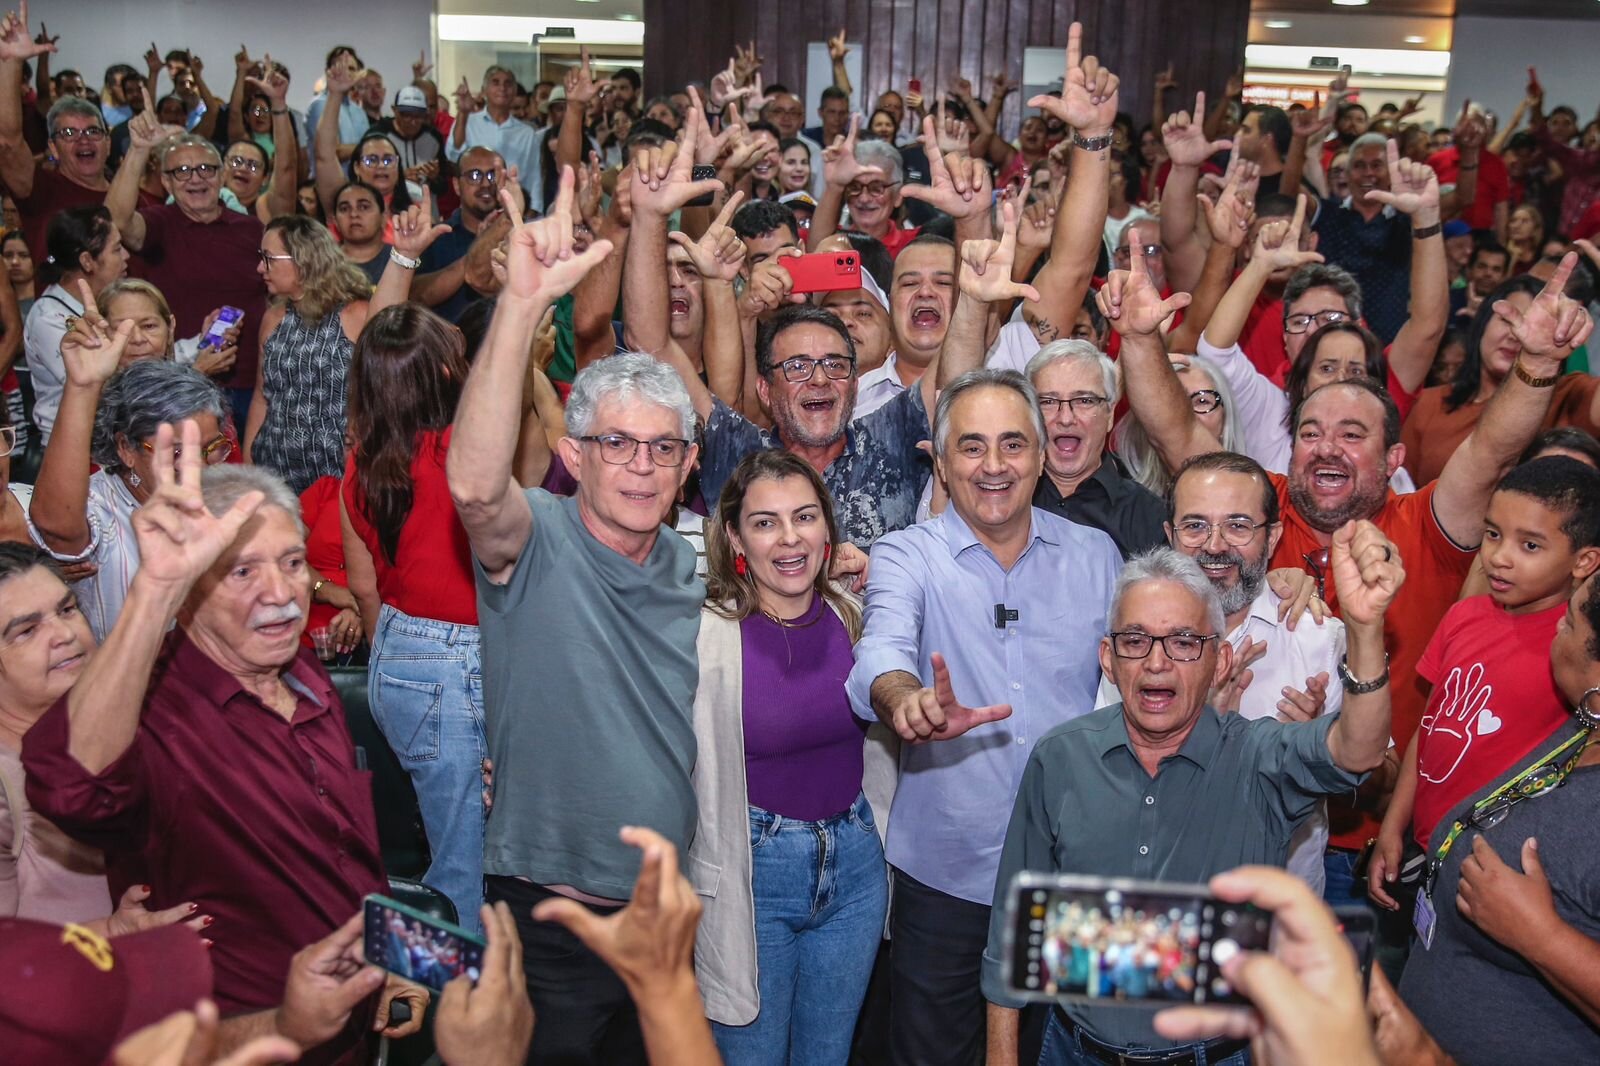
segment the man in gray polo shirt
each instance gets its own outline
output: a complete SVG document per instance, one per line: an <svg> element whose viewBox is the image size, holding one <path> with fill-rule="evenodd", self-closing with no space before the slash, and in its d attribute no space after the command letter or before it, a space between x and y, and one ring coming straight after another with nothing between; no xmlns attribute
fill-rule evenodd
<svg viewBox="0 0 1600 1066"><path fill-rule="evenodd" d="M1060 726L1037 741L1023 774L1000 862L982 981L989 1008L989 1066L1016 1062L1017 1001L1007 993L1001 965L1011 879L1022 870L1196 883L1241 864L1284 864L1291 836L1323 795L1353 790L1382 760L1389 738L1390 708L1381 621L1405 575L1391 543L1368 521L1354 521L1333 535L1332 564L1348 633L1343 714L1297 723L1219 714L1207 704L1208 692L1226 676L1233 660L1219 595L1197 562L1167 547L1130 559L1119 579L1111 610L1111 632L1100 642L1101 665L1116 683L1123 702ZM1048 1065L1119 1061L1120 1054L1138 1053L1140 1063L1206 1063L1225 1066L1244 1061L1242 1041L1172 1046L1151 1029L1151 1009L1074 1005L1052 1011L1040 1062Z"/></svg>
<svg viewBox="0 0 1600 1066"><path fill-rule="evenodd" d="M533 921L532 907L555 894L577 899L601 914L613 912L630 898L641 854L617 839L624 824L654 828L681 851L688 847L697 812L690 776L696 754L690 709L699 678L695 645L705 588L695 574L695 550L661 524L695 460L693 407L678 375L648 355L622 354L598 361L579 374L568 402L560 455L579 485L575 498L518 486L511 473L530 339L545 310L611 249L605 240L570 258L572 185L570 170L549 217L514 229L508 248L508 275L486 340L463 390L446 462L450 489L471 544L477 571L487 747L495 766L494 803L485 831L486 900L507 900L517 919L529 994L539 1019L529 1061L573 1063L646 1061L634 1007L618 975L562 926Z"/></svg>

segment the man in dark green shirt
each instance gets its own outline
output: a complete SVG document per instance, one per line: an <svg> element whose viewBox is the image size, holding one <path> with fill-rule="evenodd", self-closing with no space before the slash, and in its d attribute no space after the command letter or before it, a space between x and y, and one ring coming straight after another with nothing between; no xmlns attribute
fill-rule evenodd
<svg viewBox="0 0 1600 1066"><path fill-rule="evenodd" d="M1348 630L1348 651L1341 677L1346 689L1342 714L1295 725L1220 714L1209 705L1211 691L1229 682L1234 664L1219 598L1196 562L1167 547L1131 559L1119 580L1110 615L1112 631L1101 641L1101 666L1115 682L1124 702L1069 722L1038 740L1024 773L1001 857L982 981L989 1008L991 1063L997 1039L1014 1055L1018 1000L1006 989L1002 961L1011 879L1023 870L1196 883L1244 863L1284 864L1291 835L1324 795L1354 790L1382 760L1389 743L1390 709L1382 634L1383 614L1405 576L1395 549L1371 523L1357 520L1334 534L1332 565ZM1041 1063L1072 1062L1081 1045L1092 1059L1110 1061L1123 1052L1171 1051L1171 1061L1195 1061L1196 1046L1172 1046L1153 1033L1150 1010L1077 1004L1052 1011ZM1244 1042L1215 1042L1205 1047L1205 1061L1220 1066L1245 1049Z"/></svg>

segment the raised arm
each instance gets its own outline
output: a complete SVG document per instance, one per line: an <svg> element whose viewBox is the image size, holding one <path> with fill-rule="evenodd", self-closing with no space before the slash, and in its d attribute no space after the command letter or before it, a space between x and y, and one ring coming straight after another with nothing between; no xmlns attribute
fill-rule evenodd
<svg viewBox="0 0 1600 1066"><path fill-rule="evenodd" d="M807 238L807 251L815 252L825 238L837 231L845 197L845 190L850 183L858 179L886 180L886 175L877 166L864 166L856 160L855 149L860 122L860 114L852 114L848 133L835 138L834 144L825 148L822 153L824 168L824 192L811 221ZM901 186L900 192L903 197L913 186Z"/></svg>
<svg viewBox="0 0 1600 1066"><path fill-rule="evenodd" d="M982 365L987 346L983 341L988 306L1020 298L1038 300L1038 294L1032 285L1019 284L1013 280L1012 263L1015 255L1019 222L1018 204L1026 201L1030 183L1025 181L1021 194L1002 203L1002 234L999 240L978 240L964 242L960 250L957 302L937 362L936 382L928 382L929 374L924 373L925 402L931 405L936 401L937 392L962 374Z"/></svg>
<svg viewBox="0 0 1600 1066"><path fill-rule="evenodd" d="M1452 134L1452 141L1459 153L1459 163L1456 184L1449 194L1441 198L1440 218L1453 218L1470 209L1475 200L1483 146L1487 136L1487 124L1482 114L1470 110L1470 101L1465 101L1460 119ZM1506 243L1503 222L1497 209L1495 231L1500 243Z"/></svg>
<svg viewBox="0 0 1600 1066"><path fill-rule="evenodd" d="M1119 79L1093 56L1082 57L1082 26L1075 21L1069 29L1062 96L1041 95L1030 99L1027 105L1047 112L1064 121L1073 130L1069 172L1052 233L1050 259L1034 279L1039 298L1023 302L1023 312L1038 336L1053 331L1069 335L1093 276L1103 236L1109 194L1110 168L1110 137L1119 102Z"/></svg>
<svg viewBox="0 0 1600 1066"><path fill-rule="evenodd" d="M524 224L509 191L502 188L500 196L513 220L507 251L507 280L499 295L488 335L467 379L458 408L446 467L450 490L475 555L492 582L504 583L533 531L531 509L513 474L530 337L546 310L612 250L609 241L597 240L581 254L573 254L574 180L571 168L563 168L559 194L546 218Z"/></svg>
<svg viewBox="0 0 1600 1066"><path fill-rule="evenodd" d="M613 321L622 287L622 275L631 234L631 170L626 166L618 173L615 193L608 208L602 212L599 207L601 166L593 159L579 179L578 203L593 236L610 240L614 252L585 277L574 290L573 325L576 370L581 370L592 362L616 351Z"/></svg>
<svg viewBox="0 0 1600 1066"><path fill-rule="evenodd" d="M557 166L572 166L575 170L582 164L585 154L585 131L586 117L598 91L592 76L587 45L581 47L581 61L579 66L568 71L563 79L567 102L555 149Z"/></svg>
<svg viewBox="0 0 1600 1066"><path fill-rule="evenodd" d="M1299 244L1305 221L1308 199L1303 195L1298 198L1293 219L1268 221L1258 232L1252 257L1219 302L1204 330L1203 336L1208 345L1226 350L1237 344L1254 303L1272 273L1281 269L1293 270L1307 264L1324 262L1321 253L1300 250Z"/></svg>
<svg viewBox="0 0 1600 1066"><path fill-rule="evenodd" d="M1564 360L1589 337L1594 325L1584 307L1563 294L1577 261L1576 253L1568 253L1541 293L1522 312L1507 300L1496 303L1493 312L1506 321L1522 349L1510 373L1497 389L1472 432L1453 454L1439 477L1433 501L1434 514L1443 532L1460 547L1471 548L1481 541L1484 516L1493 488L1539 431L1546 416Z"/></svg>
<svg viewBox="0 0 1600 1066"><path fill-rule="evenodd" d="M837 35L829 38L827 43L830 59L833 85L848 96L853 95L853 87L850 80L845 61L849 49L846 39L846 29L841 27Z"/></svg>
<svg viewBox="0 0 1600 1066"><path fill-rule="evenodd" d="M1151 129L1158 131L1162 130L1167 120L1165 97L1166 93L1178 87L1174 64L1170 59L1165 69L1157 73L1154 80L1152 96Z"/></svg>
<svg viewBox="0 0 1600 1066"><path fill-rule="evenodd" d="M1398 550L1370 520L1353 520L1335 531L1331 540L1331 563L1346 631L1346 670L1356 681L1367 682L1386 676L1388 668L1383 633L1384 615L1406 577ZM1360 694L1345 691L1340 712L1327 738L1328 747L1335 763L1351 773L1365 773L1382 764L1391 732L1391 688L1386 684L1374 691Z"/></svg>
<svg viewBox="0 0 1600 1066"><path fill-rule="evenodd" d="M272 118L272 126L275 149L273 164L274 174L283 176L271 183L268 194L268 219L294 213L296 208L299 162L298 139L286 97L290 82L276 66L269 53L263 55L263 76L259 79L247 76L246 81L249 88L268 97Z"/></svg>
<svg viewBox="0 0 1600 1066"><path fill-rule="evenodd" d="M734 406L745 393L745 355L734 284L747 253L745 246L728 224L743 196L735 192L715 221L697 242L680 232L669 233L669 238L688 253L693 269L700 275L703 313L703 364L712 393ZM668 343L676 349L680 346L669 338Z"/></svg>
<svg viewBox="0 0 1600 1066"><path fill-rule="evenodd" d="M1170 351L1193 352L1202 333L1234 279L1234 265L1254 214L1253 210L1242 198L1239 191L1239 179L1236 173L1214 203L1202 195L1197 202L1205 218L1211 238L1201 275L1182 323L1169 334L1167 343Z"/></svg>
<svg viewBox="0 0 1600 1066"><path fill-rule="evenodd" d="M144 109L129 121L129 148L110 185L105 201L105 205L119 229L124 243L132 252L143 249L147 233L144 218L137 210L139 185L151 152L168 135L156 116L149 92L146 88L143 92Z"/></svg>
<svg viewBox="0 0 1600 1066"><path fill-rule="evenodd" d="M1096 297L1099 308L1123 339L1119 361L1124 373L1124 391L1137 418L1144 425L1161 459L1169 470L1176 470L1190 456L1219 450L1220 445L1194 414L1189 398L1168 359L1161 332L1161 322L1190 302L1189 294L1177 293L1163 301L1149 276L1139 243L1132 244L1129 271L1114 270Z"/></svg>
<svg viewBox="0 0 1600 1066"><path fill-rule="evenodd" d="M1204 252L1195 234L1195 209L1199 186L1200 167L1214 154L1233 146L1231 141L1209 139L1199 122L1205 108L1205 92L1196 93L1194 117L1182 110L1172 114L1160 132L1172 166L1161 196L1160 229L1169 275L1179 288L1183 278L1196 279L1203 264Z"/></svg>
<svg viewBox="0 0 1600 1066"><path fill-rule="evenodd" d="M196 93L201 101L205 103L206 108L192 132L206 140L213 140L219 111L223 103L207 86L203 78L203 62L199 56L191 54L191 72L195 82Z"/></svg>
<svg viewBox="0 0 1600 1066"><path fill-rule="evenodd" d="M247 137L244 112L248 98L246 92L249 72L254 63L250 58L247 47L242 43L235 57L236 74L228 104L227 139L230 143Z"/></svg>
<svg viewBox="0 0 1600 1066"><path fill-rule="evenodd" d="M317 194L327 217L331 219L335 216L335 200L338 189L347 181L345 171L339 159L340 135L339 127L340 115L345 98L355 83L355 73L342 58L325 71L326 99L314 136L315 176Z"/></svg>
<svg viewBox="0 0 1600 1066"><path fill-rule="evenodd" d="M1279 191L1286 195L1297 195L1302 179L1309 179L1320 196L1326 196L1326 182L1320 163L1323 141L1334 120L1333 110L1339 98L1330 92L1328 105L1323 107L1319 93L1317 97L1317 106L1290 114L1292 134L1290 148L1284 160L1285 166L1280 178Z"/></svg>
<svg viewBox="0 0 1600 1066"><path fill-rule="evenodd" d="M1400 157L1397 142L1392 139L1386 144L1390 191L1372 190L1368 196L1410 217L1412 229L1410 284L1410 315L1395 338L1388 355L1389 367L1399 384L1410 393L1421 388L1446 327L1449 310L1448 270L1441 228L1438 181L1431 167Z"/></svg>
<svg viewBox="0 0 1600 1066"><path fill-rule="evenodd" d="M141 557L121 612L108 637L85 666L68 699L69 753L89 773L98 774L126 752L134 741L150 677L166 633L191 587L229 547L262 500L261 492L249 492L221 517L208 512L201 494L202 457L199 427L193 420L183 422L181 455L175 458L173 426L164 424L157 430L153 466L155 486L150 498L130 518ZM124 344L129 329L124 325L118 335Z"/></svg>
<svg viewBox="0 0 1600 1066"><path fill-rule="evenodd" d="M53 43L36 43L28 33L28 4L22 2L18 13L7 13L0 21L0 179L14 198L26 198L32 191L36 163L31 149L23 138L23 64L31 59L36 60L56 50Z"/></svg>
<svg viewBox="0 0 1600 1066"><path fill-rule="evenodd" d="M471 114L478 109L478 101L464 75L454 93L457 106L457 113L450 137L445 147L447 159L452 163L457 161L466 147L466 135L468 120Z"/></svg>
<svg viewBox="0 0 1600 1066"><path fill-rule="evenodd" d="M390 258L369 302L368 319L385 309L409 301L415 267L408 267L401 260L418 261L435 240L451 232L449 225L432 223L431 193L424 183L420 200L392 218L393 237Z"/></svg>

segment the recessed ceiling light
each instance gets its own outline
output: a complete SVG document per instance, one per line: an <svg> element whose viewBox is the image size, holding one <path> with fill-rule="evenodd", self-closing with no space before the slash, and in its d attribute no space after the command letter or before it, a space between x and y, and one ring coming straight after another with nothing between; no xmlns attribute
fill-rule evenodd
<svg viewBox="0 0 1600 1066"><path fill-rule="evenodd" d="M1331 0L1335 6L1366 6L1371 0Z"/></svg>
<svg viewBox="0 0 1600 1066"><path fill-rule="evenodd" d="M1419 35L1409 35L1404 38L1405 43L1412 44L1421 44L1426 42L1426 37Z"/></svg>
<svg viewBox="0 0 1600 1066"><path fill-rule="evenodd" d="M1279 19L1273 19L1264 21L1264 26L1269 29L1285 29L1292 28L1293 22L1289 20Z"/></svg>
<svg viewBox="0 0 1600 1066"><path fill-rule="evenodd" d="M625 13L617 15L618 21L635 22L639 20L639 16L632 14Z"/></svg>

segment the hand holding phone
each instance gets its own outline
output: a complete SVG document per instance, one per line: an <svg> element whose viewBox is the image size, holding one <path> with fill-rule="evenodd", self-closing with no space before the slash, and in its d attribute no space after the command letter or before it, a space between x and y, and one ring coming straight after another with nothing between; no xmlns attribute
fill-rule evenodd
<svg viewBox="0 0 1600 1066"><path fill-rule="evenodd" d="M861 287L861 274L858 252L852 251L822 252L782 259L780 264L793 278L792 294L854 290Z"/></svg>
<svg viewBox="0 0 1600 1066"><path fill-rule="evenodd" d="M389 897L373 894L364 898L363 952L367 963L439 992L453 979L464 974L476 983L483 969L484 942L458 926L443 922Z"/></svg>
<svg viewBox="0 0 1600 1066"><path fill-rule="evenodd" d="M218 312L210 327L202 337L199 346L200 350L220 349L226 345L228 332L244 318L244 311L234 306L223 306Z"/></svg>

